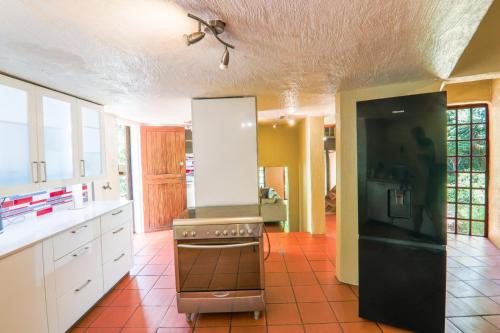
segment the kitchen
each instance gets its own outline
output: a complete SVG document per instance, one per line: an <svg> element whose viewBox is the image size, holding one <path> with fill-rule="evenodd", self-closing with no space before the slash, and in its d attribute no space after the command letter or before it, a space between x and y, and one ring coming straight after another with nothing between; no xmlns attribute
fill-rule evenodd
<svg viewBox="0 0 500 333"><path fill-rule="evenodd" d="M490 41L498 16L498 2L486 0L474 5L447 2L402 4L380 1L368 7L361 2L320 3L271 1L264 6L252 1L198 1L51 1L43 4L4 0L0 23L0 308L0 332L394 332L462 332L499 330L498 248L496 167L495 129L498 92L496 62L474 67L489 57L473 57L472 68L456 74L484 38ZM325 196L334 210L325 214Z"/></svg>

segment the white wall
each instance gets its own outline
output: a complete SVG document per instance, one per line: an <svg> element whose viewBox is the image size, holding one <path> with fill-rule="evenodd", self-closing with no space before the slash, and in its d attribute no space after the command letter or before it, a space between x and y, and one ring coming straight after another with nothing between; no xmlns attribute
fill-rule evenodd
<svg viewBox="0 0 500 333"><path fill-rule="evenodd" d="M257 144L256 113L256 104L255 97L238 98L198 99L192 101L193 137L194 160L195 166L195 200L197 206L215 206L258 204Z"/></svg>

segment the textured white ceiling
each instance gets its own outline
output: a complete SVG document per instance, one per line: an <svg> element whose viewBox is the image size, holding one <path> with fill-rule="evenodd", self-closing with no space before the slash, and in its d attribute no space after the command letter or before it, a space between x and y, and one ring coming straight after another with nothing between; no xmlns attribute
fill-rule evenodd
<svg viewBox="0 0 500 333"><path fill-rule="evenodd" d="M340 89L435 77L447 78L487 10L492 0L262 0L178 0L174 2L155 0L0 0L0 71L4 72L101 103L109 105L111 110L131 119L148 122L181 122L186 120L190 97L241 95L281 95L286 108L298 94L331 94ZM188 11L205 18L220 18L227 22L226 32L222 36L237 47L232 52L228 71L219 71L218 65L223 49L211 35L191 47L185 46L182 35L195 30L196 24L185 16Z"/></svg>

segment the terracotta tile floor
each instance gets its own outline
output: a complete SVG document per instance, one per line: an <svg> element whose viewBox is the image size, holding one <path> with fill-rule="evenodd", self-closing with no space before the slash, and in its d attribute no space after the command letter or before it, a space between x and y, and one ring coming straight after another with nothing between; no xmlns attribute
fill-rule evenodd
<svg viewBox="0 0 500 333"><path fill-rule="evenodd" d="M267 308L258 321L253 320L253 313L205 314L193 316L193 323L186 322L184 314L177 313L175 298L175 287L171 231L136 235L134 239L135 253L134 267L130 275L126 277L75 325L71 332L112 332L205 333L231 332L244 333L320 333L406 332L396 328L364 320L358 316L358 287L340 283L335 276L335 217L327 214L327 234L323 236L312 236L306 233L282 233L278 228L269 227L272 246L272 252L266 264ZM500 251L485 238L449 235L448 248L447 325L446 332L500 332Z"/></svg>

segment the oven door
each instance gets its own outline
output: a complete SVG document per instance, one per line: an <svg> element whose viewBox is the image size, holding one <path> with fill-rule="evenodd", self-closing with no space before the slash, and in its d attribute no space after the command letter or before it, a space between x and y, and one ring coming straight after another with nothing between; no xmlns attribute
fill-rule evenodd
<svg viewBox="0 0 500 333"><path fill-rule="evenodd" d="M262 238L246 238L203 240L177 240L176 245L176 258L177 292L223 291L254 290L263 289L263 278L261 274L263 262Z"/></svg>

